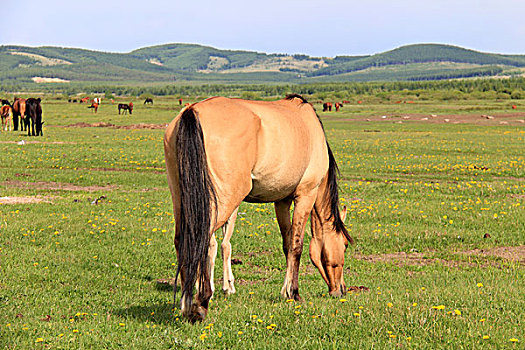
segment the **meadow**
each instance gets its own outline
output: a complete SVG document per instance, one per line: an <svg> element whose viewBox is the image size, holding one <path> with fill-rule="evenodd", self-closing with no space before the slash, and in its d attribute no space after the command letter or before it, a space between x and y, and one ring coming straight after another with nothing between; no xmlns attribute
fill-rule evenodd
<svg viewBox="0 0 525 350"><path fill-rule="evenodd" d="M421 101L402 103L374 100L345 105L341 112L320 112L328 139L340 167L340 203L350 209L346 224L357 243L346 251L345 282L351 289L344 298L332 298L308 256L309 226L300 270L299 285L303 303L280 298L285 266L281 240L272 204L242 204L232 241L237 294L226 297L221 293L222 269L220 252L216 264L216 291L206 321L192 325L181 318L169 284L176 271L171 200L164 171L163 128L181 109L175 97L154 98L154 105L142 105L143 99L122 97L119 102L135 102L133 115L117 115L117 107L105 99L95 115L85 104L69 103L60 96L45 95L43 101L44 137L27 137L25 132L0 132L0 347L10 349L112 349L117 348L158 349L181 348L274 349L278 347L315 349L396 348L433 349L522 348L525 341L525 129L525 100L501 100ZM223 232L217 231L219 243Z"/></svg>

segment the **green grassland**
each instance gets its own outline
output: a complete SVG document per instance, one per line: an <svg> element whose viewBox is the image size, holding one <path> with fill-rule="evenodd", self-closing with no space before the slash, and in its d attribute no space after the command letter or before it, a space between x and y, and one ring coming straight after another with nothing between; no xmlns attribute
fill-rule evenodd
<svg viewBox="0 0 525 350"><path fill-rule="evenodd" d="M174 277L177 262L173 245L173 215L164 167L162 131L147 126L167 124L180 110L176 97L155 97L152 107L135 98L122 98L115 102L135 102L133 115L118 115L116 106L104 100L96 115L83 104L68 103L60 96L45 95L43 101L44 137L28 137L22 132L0 132L0 197L39 199L35 203L0 204L0 347L11 349L114 349L118 348L157 349L182 348L274 349L278 347L315 349L396 348L432 349L487 348L520 349L525 341L525 277L523 247L525 243L525 126L506 99L422 100L412 104L371 96L361 104L346 104L341 112L319 113L340 168L341 205L349 207L347 226L357 243L346 252L345 279L347 286L366 286L369 290L351 291L343 298L332 298L308 256L309 228L300 273L299 286L303 302L284 301L279 294L286 268L280 236L271 204L242 204L232 241L234 257L243 263L233 267L238 293L226 298L221 293L222 266L220 252L216 263L216 291L206 321L192 325L181 319L170 287L160 281ZM442 122L442 115L473 117L459 124ZM94 124L104 122L118 127L69 127L78 123ZM497 119L479 123L481 113L495 115ZM514 100L518 113L525 108L525 100ZM420 118L436 114L440 122Z"/></svg>

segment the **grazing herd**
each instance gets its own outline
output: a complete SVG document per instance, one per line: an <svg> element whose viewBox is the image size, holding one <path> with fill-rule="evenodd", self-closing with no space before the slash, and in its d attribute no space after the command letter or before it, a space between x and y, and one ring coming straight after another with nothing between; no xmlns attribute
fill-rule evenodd
<svg viewBox="0 0 525 350"><path fill-rule="evenodd" d="M41 98L27 98L27 99L15 97L12 104L6 99L1 99L2 105L0 109L1 123L1 127L2 131L17 131L20 127L20 131L27 131L28 136L43 136L43 128ZM102 102L101 98L97 97L93 98L87 97L76 99L68 99L68 103L91 103L87 108L92 109L93 113L97 113L98 109ZM344 102L350 101L336 102L335 103L319 101L323 107L323 112L331 111L334 107L336 112L342 107ZM132 114L133 110L133 101L128 104L118 103L118 114ZM153 104L153 98L147 97L144 102L144 105L149 104ZM183 100L179 97L178 101L179 105L183 105ZM191 104L187 103L183 106L188 106ZM112 105L115 101L111 99Z"/></svg>
<svg viewBox="0 0 525 350"><path fill-rule="evenodd" d="M2 105L0 112L3 131L11 131L11 125L10 121L12 120L13 128L14 131L18 131L18 127L20 126L20 131L24 131L27 130L29 136L43 136L42 126L44 123L42 120L41 98L30 98L26 99L15 97L12 104L7 100L1 99Z"/></svg>
<svg viewBox="0 0 525 350"><path fill-rule="evenodd" d="M322 102L323 108L323 112L327 112L327 111L331 112L333 107L335 107L335 111L337 112L343 107L343 103L339 102L335 102L333 105L331 102L324 102L323 104ZM345 103L349 103L349 101L342 101Z"/></svg>
<svg viewBox="0 0 525 350"><path fill-rule="evenodd" d="M23 98L15 97L12 103L6 99L1 99L2 107L0 108L1 126L1 131L19 131L27 131L28 136L43 136L43 128L41 98ZM101 103L101 98L97 97L92 99L88 96L80 99L68 99L68 103L75 103L78 101L81 103L91 103L87 108L91 109L96 113ZM133 108L133 101L128 104L118 104L118 113L121 114L127 113L132 114ZM147 98L144 103L153 104L153 98Z"/></svg>

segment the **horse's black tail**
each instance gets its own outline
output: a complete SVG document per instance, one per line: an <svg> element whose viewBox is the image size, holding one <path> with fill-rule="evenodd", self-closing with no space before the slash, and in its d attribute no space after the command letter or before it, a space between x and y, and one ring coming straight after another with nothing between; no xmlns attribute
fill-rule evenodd
<svg viewBox="0 0 525 350"><path fill-rule="evenodd" d="M207 267L208 255L212 226L212 221L215 217L213 212L217 207L216 193L209 173L204 143L204 138L200 123L192 108L188 108L182 114L176 132L176 153L178 161L178 169L181 201L180 206L178 249L178 262L177 277L181 268L185 270L181 301L185 303L187 311L191 305L193 296L193 289L197 280L199 280L199 295L212 297L207 283L209 279Z"/></svg>
<svg viewBox="0 0 525 350"><path fill-rule="evenodd" d="M327 191L329 192L330 202L330 218L333 218L333 226L336 231L344 234L350 244L354 244L354 240L352 238L349 234L340 216L339 207L339 199L338 190L337 175L339 174L339 170L334 156L327 141L327 146L329 158L328 181Z"/></svg>

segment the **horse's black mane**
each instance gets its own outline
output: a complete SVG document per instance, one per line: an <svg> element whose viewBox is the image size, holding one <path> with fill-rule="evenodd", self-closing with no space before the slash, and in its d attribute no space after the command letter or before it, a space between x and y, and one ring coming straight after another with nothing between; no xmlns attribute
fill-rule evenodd
<svg viewBox="0 0 525 350"><path fill-rule="evenodd" d="M291 100L295 98L301 99L302 103L308 103L308 102L303 96L293 93L295 94L290 94L286 95L285 99L287 100Z"/></svg>

